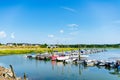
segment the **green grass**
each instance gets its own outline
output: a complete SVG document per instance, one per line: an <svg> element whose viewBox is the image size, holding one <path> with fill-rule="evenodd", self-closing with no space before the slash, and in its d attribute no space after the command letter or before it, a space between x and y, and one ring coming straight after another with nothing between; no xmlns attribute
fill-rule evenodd
<svg viewBox="0 0 120 80"><path fill-rule="evenodd" d="M45 48L35 47L31 46L33 47L27 47L29 46L25 47L0 47L0 55L5 55L18 54L26 54L34 52L35 53L39 53L50 52L51 53L53 51L60 51L58 52L66 51L77 50L77 48L57 48L51 49Z"/></svg>

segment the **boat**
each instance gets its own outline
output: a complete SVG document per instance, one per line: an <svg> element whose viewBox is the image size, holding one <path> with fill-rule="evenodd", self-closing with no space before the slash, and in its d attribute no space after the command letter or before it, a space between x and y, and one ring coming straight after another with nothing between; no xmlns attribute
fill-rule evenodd
<svg viewBox="0 0 120 80"><path fill-rule="evenodd" d="M76 58L80 57L79 56L78 53L74 52L72 53L71 53L70 57L71 59Z"/></svg>
<svg viewBox="0 0 120 80"><path fill-rule="evenodd" d="M50 60L50 54L46 53L42 54L38 54L36 57L37 60Z"/></svg>
<svg viewBox="0 0 120 80"><path fill-rule="evenodd" d="M69 58L70 59L67 59L63 62L68 63L74 62L81 63L80 59L79 61L79 56L78 52L75 52L71 53L69 56L68 54ZM80 57L81 59L85 59L90 56L81 54Z"/></svg>
<svg viewBox="0 0 120 80"><path fill-rule="evenodd" d="M27 58L36 58L36 55L34 54L31 54L27 55Z"/></svg>
<svg viewBox="0 0 120 80"><path fill-rule="evenodd" d="M87 55L80 55L81 58L86 58L90 56Z"/></svg>
<svg viewBox="0 0 120 80"><path fill-rule="evenodd" d="M70 58L78 58L79 56L79 54L75 52L73 53L71 53ZM86 55L82 54L81 53L80 58L86 58L90 56Z"/></svg>
<svg viewBox="0 0 120 80"><path fill-rule="evenodd" d="M52 61L56 61L56 60L58 56L59 55L53 55L50 57Z"/></svg>
<svg viewBox="0 0 120 80"><path fill-rule="evenodd" d="M59 61L63 61L69 59L69 56L63 55L62 56L58 56L56 60Z"/></svg>
<svg viewBox="0 0 120 80"><path fill-rule="evenodd" d="M85 60L84 63L86 66L94 66L95 65L95 61L93 60Z"/></svg>
<svg viewBox="0 0 120 80"><path fill-rule="evenodd" d="M71 59L71 58L64 60L64 63L71 63L75 61L77 59L75 58Z"/></svg>

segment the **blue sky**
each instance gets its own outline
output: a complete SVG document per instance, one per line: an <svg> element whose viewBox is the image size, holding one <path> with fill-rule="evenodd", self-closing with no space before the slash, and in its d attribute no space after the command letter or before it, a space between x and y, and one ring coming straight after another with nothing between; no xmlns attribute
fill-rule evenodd
<svg viewBox="0 0 120 80"><path fill-rule="evenodd" d="M55 43L61 44L65 43L66 44L105 44L116 43L120 43L120 36L119 38L120 30L120 0L0 0L0 42L3 43L15 42L20 43L46 43L51 44Z"/></svg>

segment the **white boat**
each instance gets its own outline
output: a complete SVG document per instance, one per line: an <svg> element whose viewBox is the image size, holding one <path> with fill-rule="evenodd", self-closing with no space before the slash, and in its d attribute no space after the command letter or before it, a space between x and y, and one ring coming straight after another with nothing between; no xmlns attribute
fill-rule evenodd
<svg viewBox="0 0 120 80"><path fill-rule="evenodd" d="M58 56L56 60L59 61L63 61L69 59L69 56Z"/></svg>
<svg viewBox="0 0 120 80"><path fill-rule="evenodd" d="M77 52L73 52L75 53L71 53L69 56L69 59L67 59L66 58L65 63L69 63L73 62L79 58L79 54ZM81 53L80 58L85 58L90 57L88 55L84 55L82 54ZM77 61L77 63L81 63L81 61Z"/></svg>
<svg viewBox="0 0 120 80"><path fill-rule="evenodd" d="M79 57L78 53L74 52L75 53L71 53L70 58L78 58Z"/></svg>
<svg viewBox="0 0 120 80"><path fill-rule="evenodd" d="M86 58L90 56L87 55L80 55L81 58Z"/></svg>
<svg viewBox="0 0 120 80"><path fill-rule="evenodd" d="M75 52L76 53L72 53L70 56L70 58L78 58L79 56L79 54ZM86 55L81 54L80 57L81 58L86 58L90 56Z"/></svg>
<svg viewBox="0 0 120 80"><path fill-rule="evenodd" d="M83 62L87 65L85 66L94 66L95 65L95 61L93 60L86 60Z"/></svg>
<svg viewBox="0 0 120 80"><path fill-rule="evenodd" d="M71 63L76 60L76 58L70 59L71 58L67 59L66 58L65 63Z"/></svg>
<svg viewBox="0 0 120 80"><path fill-rule="evenodd" d="M26 56L29 58L36 58L36 54L31 54Z"/></svg>
<svg viewBox="0 0 120 80"><path fill-rule="evenodd" d="M63 62L67 63L72 63L74 61L72 59L68 59Z"/></svg>

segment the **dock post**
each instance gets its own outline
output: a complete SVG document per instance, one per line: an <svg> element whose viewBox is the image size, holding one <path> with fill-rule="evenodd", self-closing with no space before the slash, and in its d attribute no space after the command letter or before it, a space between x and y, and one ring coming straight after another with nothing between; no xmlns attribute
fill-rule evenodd
<svg viewBox="0 0 120 80"><path fill-rule="evenodd" d="M16 76L13 69L12 65L10 65L11 70L13 75L12 77L16 80Z"/></svg>
<svg viewBox="0 0 120 80"><path fill-rule="evenodd" d="M26 74L24 72L24 80L27 80Z"/></svg>

